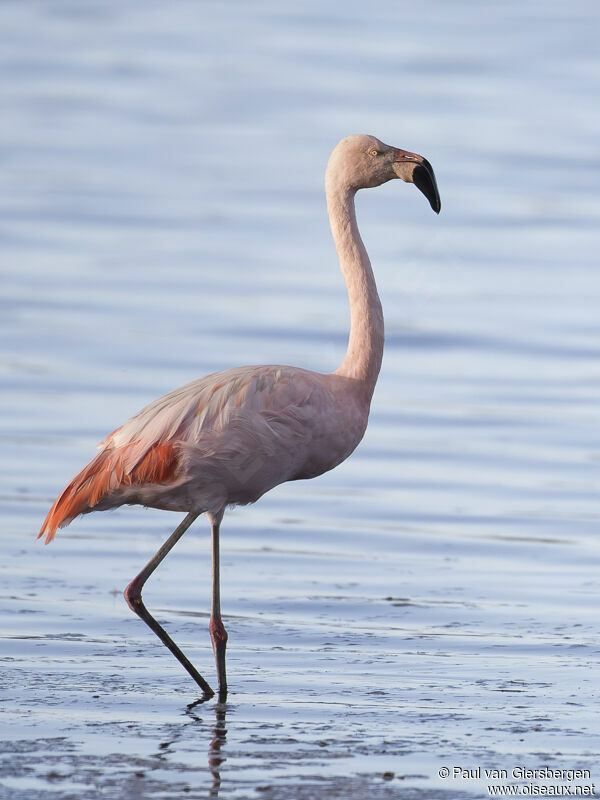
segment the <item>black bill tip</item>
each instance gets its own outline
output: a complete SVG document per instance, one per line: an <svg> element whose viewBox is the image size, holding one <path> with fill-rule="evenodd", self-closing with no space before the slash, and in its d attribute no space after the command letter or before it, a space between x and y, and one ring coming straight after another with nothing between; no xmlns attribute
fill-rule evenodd
<svg viewBox="0 0 600 800"><path fill-rule="evenodd" d="M424 158L422 163L417 165L414 170L412 176L413 182L417 187L425 196L433 209L438 215L441 209L441 202L434 173L430 163Z"/></svg>

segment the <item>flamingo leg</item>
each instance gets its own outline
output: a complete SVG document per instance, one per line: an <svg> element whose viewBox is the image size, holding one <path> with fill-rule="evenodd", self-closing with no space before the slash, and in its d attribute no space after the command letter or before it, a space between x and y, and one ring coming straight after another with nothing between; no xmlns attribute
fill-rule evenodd
<svg viewBox="0 0 600 800"><path fill-rule="evenodd" d="M142 589L146 581L199 515L197 512L190 512L148 563L126 588L124 592L125 599L130 608L148 625L187 671L203 691L206 699L214 696L214 692L209 685L153 616L149 613L142 600Z"/></svg>
<svg viewBox="0 0 600 800"><path fill-rule="evenodd" d="M211 526L212 550L212 596L211 615L209 627L216 663L219 688L219 701L224 702L227 696L226 663L226 646L228 635L221 619L220 596L220 552L219 543L220 525L223 515L222 511L217 514L207 513Z"/></svg>

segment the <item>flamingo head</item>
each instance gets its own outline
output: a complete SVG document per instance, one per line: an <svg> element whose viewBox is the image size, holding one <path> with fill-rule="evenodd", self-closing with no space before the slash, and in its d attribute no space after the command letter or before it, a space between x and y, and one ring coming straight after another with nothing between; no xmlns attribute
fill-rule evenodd
<svg viewBox="0 0 600 800"><path fill-rule="evenodd" d="M406 182L415 184L428 200L433 210L439 214L441 207L441 202L434 173L430 163L421 155L393 147L385 144L372 135L352 135L341 140L332 153L328 167L328 174L341 175L342 180L353 190L378 186L392 179L399 178Z"/></svg>

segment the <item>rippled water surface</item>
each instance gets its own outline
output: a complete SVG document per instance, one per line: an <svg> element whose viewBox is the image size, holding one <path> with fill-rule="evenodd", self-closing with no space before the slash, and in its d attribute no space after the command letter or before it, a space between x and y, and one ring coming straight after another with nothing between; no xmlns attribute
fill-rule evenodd
<svg viewBox="0 0 600 800"><path fill-rule="evenodd" d="M8 798L273 798L486 797L489 779L438 775L443 767L590 769L591 779L551 780L553 785L600 784L597 703L600 483L599 62L597 2L426 3L107 2L5 2L0 9L0 158L0 382L2 552L0 594L0 796ZM222 533L222 596L229 643L230 701L193 706L197 687L152 634L126 607L120 592L179 522L178 514L130 508L78 520L45 549L34 537L51 502L70 477L92 456L96 443L152 398L205 373L243 363L289 363L325 371L336 368L345 350L348 322L347 298L328 231L321 179L329 152L339 138L353 132L372 132L387 142L426 154L435 167L444 206L438 219L415 189L396 182L358 196L359 223L376 272L386 315L387 349L365 441L346 464L315 481L280 486L253 507L229 512ZM207 524L200 519L147 585L145 600L202 672L215 682L208 627L210 561Z"/></svg>

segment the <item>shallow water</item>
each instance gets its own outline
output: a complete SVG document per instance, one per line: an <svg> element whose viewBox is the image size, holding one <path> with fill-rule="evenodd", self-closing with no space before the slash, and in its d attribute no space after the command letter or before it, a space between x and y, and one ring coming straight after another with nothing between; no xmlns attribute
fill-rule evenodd
<svg viewBox="0 0 600 800"><path fill-rule="evenodd" d="M597 705L600 411L598 109L597 3L504 3L492 10L466 2L418 4L305 3L294 9L274 3L45 3L29 1L2 4L1 179L0 416L3 540L0 593L1 724L0 796L18 800L37 792L52 798L438 797L487 796L488 779L438 776L447 767L590 769L590 780L550 780L553 785L600 784ZM322 176L329 150L342 135L361 130L426 155L435 166L444 208L437 219L413 187L394 184L358 196L359 223L378 278L387 324L386 353L365 442L346 464L318 480L279 487L253 507L229 512L223 525L222 582L231 691L228 703L196 705L196 686L125 604L120 592L180 520L177 515L131 508L78 520L45 549L34 537L54 496L92 454L96 443L150 399L202 374L243 363L290 363L326 371L337 367L345 348L349 312L325 216ZM144 597L209 681L215 674L208 633L209 547L207 526L199 520L151 580Z"/></svg>

